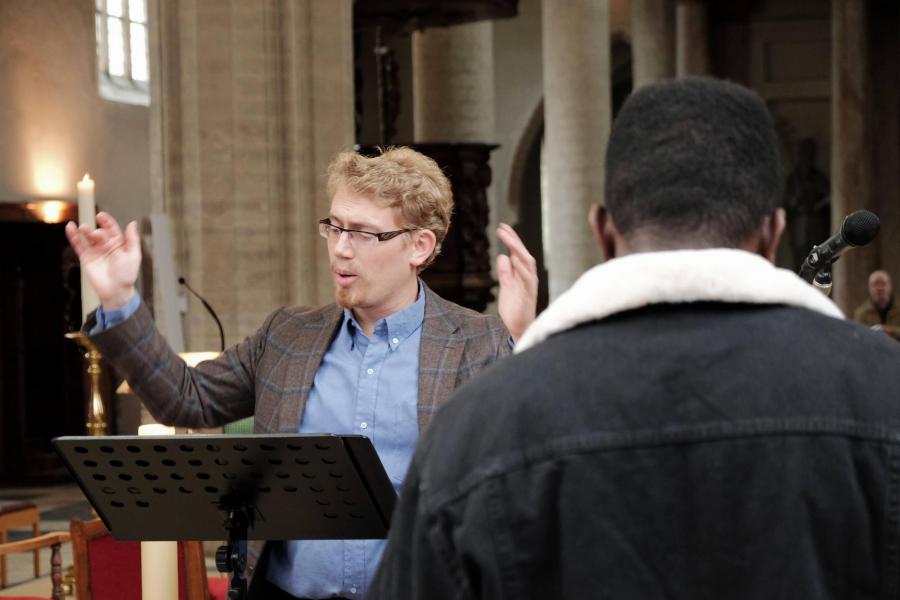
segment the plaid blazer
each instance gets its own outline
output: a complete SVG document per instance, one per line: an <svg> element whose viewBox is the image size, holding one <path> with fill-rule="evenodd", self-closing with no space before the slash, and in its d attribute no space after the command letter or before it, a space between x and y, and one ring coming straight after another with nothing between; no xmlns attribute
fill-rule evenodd
<svg viewBox="0 0 900 600"><path fill-rule="evenodd" d="M119 325L89 337L100 352L128 382L156 420L165 424L196 428L216 427L251 415L255 416L255 431L259 433L297 432L315 374L343 319L343 310L335 304L319 308L281 308L270 315L259 330L215 359L190 368L171 349L155 326L149 311L143 303L136 313ZM480 314L443 299L425 286L425 309L419 359L418 420L420 433L426 428L436 410L456 388L509 351L508 332L498 317ZM262 548L262 542L252 542L249 550L248 573L252 574ZM93 316L83 327L89 332L95 322Z"/></svg>

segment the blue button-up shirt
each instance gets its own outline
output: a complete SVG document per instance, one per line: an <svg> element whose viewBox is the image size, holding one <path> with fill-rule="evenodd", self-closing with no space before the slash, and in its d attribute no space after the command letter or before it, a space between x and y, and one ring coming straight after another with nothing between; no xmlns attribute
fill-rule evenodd
<svg viewBox="0 0 900 600"><path fill-rule="evenodd" d="M361 434L370 438L397 492L400 487L410 463L418 437L418 419L417 415L419 350L424 312L424 293L420 282L418 299L414 304L377 322L373 336L367 337L349 310L345 309L343 321L315 376L299 431L305 433ZM267 575L268 579L294 596L309 598L325 598L336 595L350 598L364 596L382 555L385 540L309 540L284 542L272 546Z"/></svg>
<svg viewBox="0 0 900 600"><path fill-rule="evenodd" d="M95 318L96 323L89 333L94 334L110 328L125 320L135 313L140 306L141 300L140 294L137 291L132 298L122 307L118 309L104 310L101 305L97 307Z"/></svg>

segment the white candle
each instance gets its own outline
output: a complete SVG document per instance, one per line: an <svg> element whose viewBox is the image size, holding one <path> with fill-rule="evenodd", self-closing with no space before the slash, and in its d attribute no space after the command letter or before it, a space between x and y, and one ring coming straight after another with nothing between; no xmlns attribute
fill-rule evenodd
<svg viewBox="0 0 900 600"><path fill-rule="evenodd" d="M78 222L89 226L92 230L96 227L94 191L94 181L86 173L82 180L77 183L78 195ZM82 322L86 321L87 317L99 304L99 299L93 287L89 284L83 269L81 275L81 290Z"/></svg>
<svg viewBox="0 0 900 600"><path fill-rule="evenodd" d="M92 229L96 226L95 215L95 200L94 196L95 184L88 174L85 174L82 180L77 182L78 196L78 219L80 224L88 224Z"/></svg>
<svg viewBox="0 0 900 600"><path fill-rule="evenodd" d="M151 435L175 435L175 428L156 423L151 423L149 424L140 425L138 429L138 435L142 436Z"/></svg>
<svg viewBox="0 0 900 600"><path fill-rule="evenodd" d="M178 598L178 555L177 542L155 542L141 542L141 562L142 600L170 600ZM138 435L171 435L175 433L175 428L157 424L139 425Z"/></svg>

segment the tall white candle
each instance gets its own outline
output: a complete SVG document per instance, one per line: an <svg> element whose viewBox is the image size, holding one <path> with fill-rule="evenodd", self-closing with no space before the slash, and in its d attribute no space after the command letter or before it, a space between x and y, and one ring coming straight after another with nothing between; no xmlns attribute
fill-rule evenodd
<svg viewBox="0 0 900 600"><path fill-rule="evenodd" d="M141 562L142 600L172 600L178 598L178 557L177 542L155 542L141 542ZM157 424L140 425L138 435L171 435L175 433L175 428Z"/></svg>
<svg viewBox="0 0 900 600"><path fill-rule="evenodd" d="M78 224L87 224L92 231L96 226L94 190L95 186L89 175L85 174L82 180L77 183L78 195ZM82 323L86 320L88 315L99 305L99 299L93 288L89 283L83 270L81 276L81 291Z"/></svg>

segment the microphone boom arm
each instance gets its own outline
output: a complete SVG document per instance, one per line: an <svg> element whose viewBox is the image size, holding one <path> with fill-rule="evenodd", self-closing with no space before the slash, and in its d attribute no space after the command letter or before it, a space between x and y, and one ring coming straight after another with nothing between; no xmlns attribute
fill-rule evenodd
<svg viewBox="0 0 900 600"><path fill-rule="evenodd" d="M220 320L213 309L206 300L189 285L183 277L178 278L179 284L183 285L188 291L199 299L204 307L212 317L217 325L220 339L220 351L225 351L225 343L224 330Z"/></svg>

